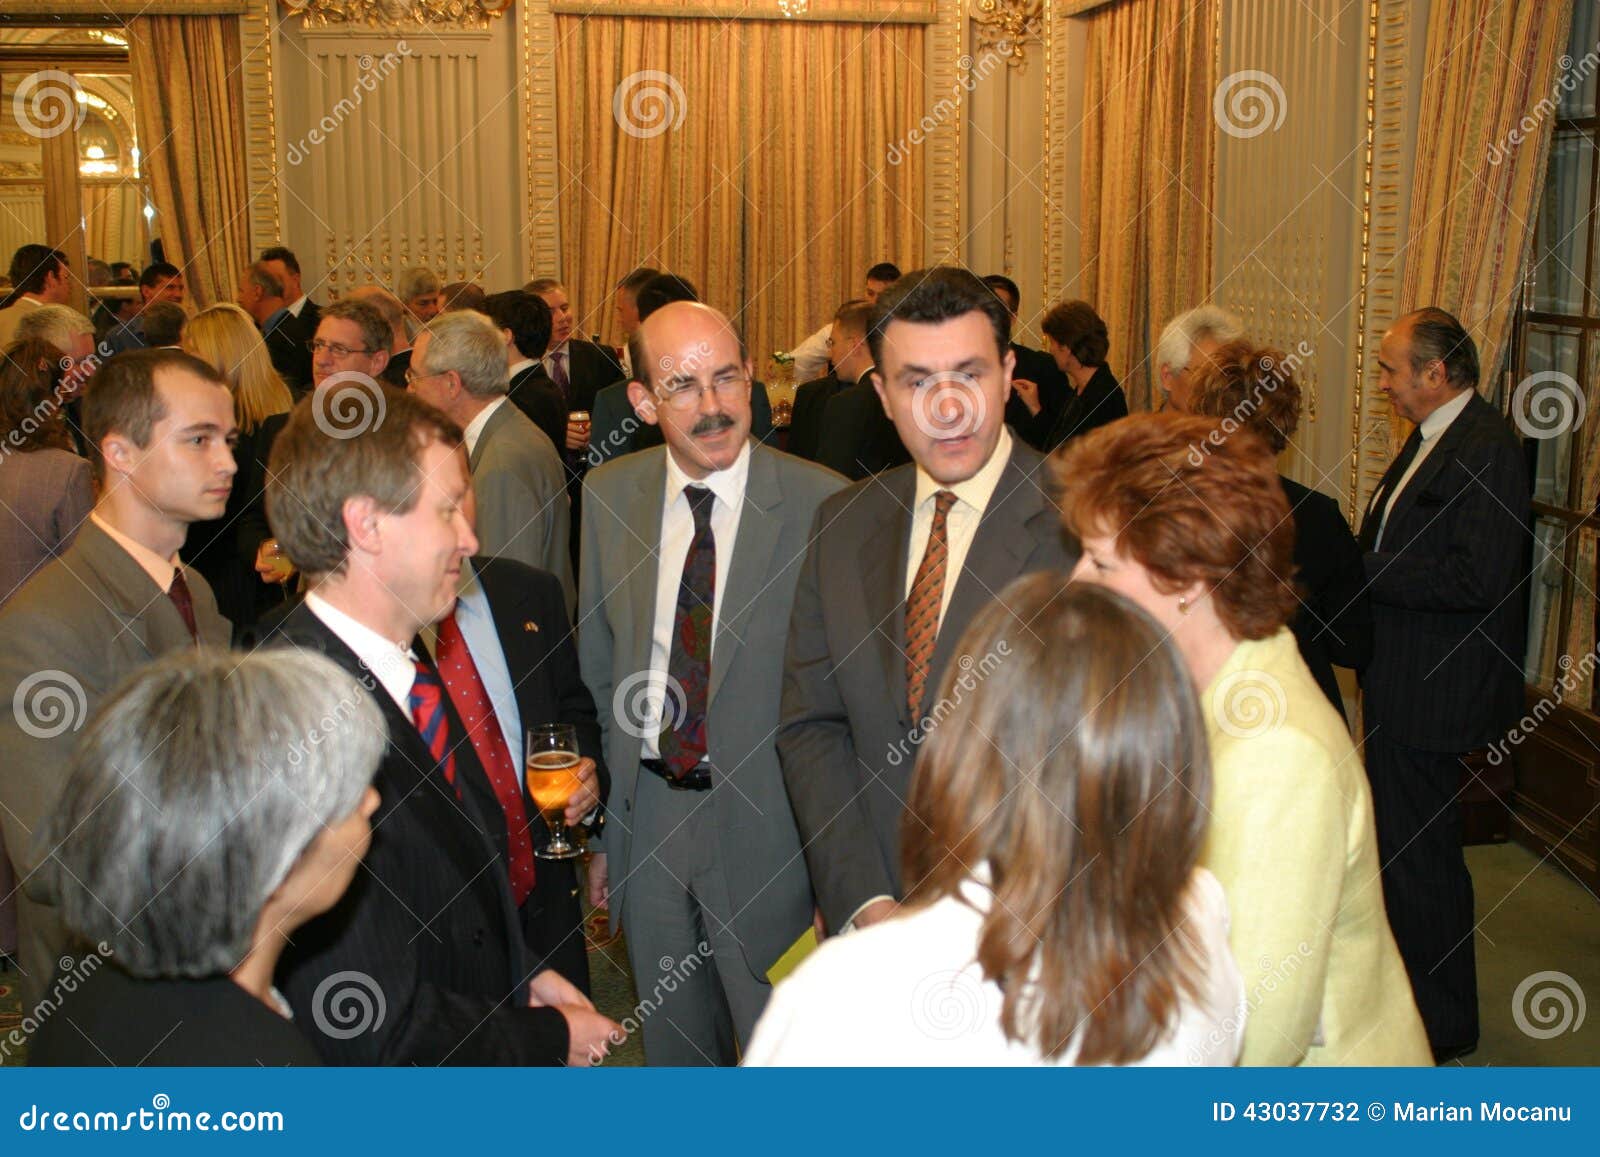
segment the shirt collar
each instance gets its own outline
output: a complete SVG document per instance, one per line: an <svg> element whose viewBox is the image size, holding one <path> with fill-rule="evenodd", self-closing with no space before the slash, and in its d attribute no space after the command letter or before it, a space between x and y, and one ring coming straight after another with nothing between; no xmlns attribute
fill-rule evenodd
<svg viewBox="0 0 1600 1157"><path fill-rule="evenodd" d="M388 639L330 603L315 591L305 597L306 608L355 653L357 657L379 681L397 704L407 709L410 691L416 675L415 660L410 650L409 641L404 644Z"/></svg>
<svg viewBox="0 0 1600 1157"><path fill-rule="evenodd" d="M1013 449L1013 442L1008 429L1002 426L999 440L987 463L968 480L948 486L941 485L919 465L916 469L917 479L914 510L919 509L940 490L951 490L958 500L982 515L993 495Z"/></svg>
<svg viewBox="0 0 1600 1157"><path fill-rule="evenodd" d="M1456 397L1438 407L1424 419L1420 425L1422 440L1431 441L1444 431L1464 410L1476 392L1471 389L1465 389Z"/></svg>
<svg viewBox="0 0 1600 1157"><path fill-rule="evenodd" d="M569 348L571 339L569 339L551 347L547 350L544 356L546 362L556 354L566 355L569 351Z"/></svg>
<svg viewBox="0 0 1600 1157"><path fill-rule="evenodd" d="M514 378L526 369L539 364L533 359L523 358L511 364L508 368L508 378Z"/></svg>
<svg viewBox="0 0 1600 1157"><path fill-rule="evenodd" d="M292 314L298 318L301 315L302 311L308 300L307 295L303 294L287 307L288 312Z"/></svg>
<svg viewBox="0 0 1600 1157"><path fill-rule="evenodd" d="M734 463L724 470L713 472L701 480L692 479L681 469L669 447L666 454L667 466L667 480L666 499L669 507L677 502L685 489L691 485L702 485L709 489L730 509L738 510L742 507L748 476L751 451L748 440L742 447Z"/></svg>
<svg viewBox="0 0 1600 1157"><path fill-rule="evenodd" d="M474 451L487 423L495 412L507 399L502 395L497 397L482 409L464 428L463 435L469 457Z"/></svg>
<svg viewBox="0 0 1600 1157"><path fill-rule="evenodd" d="M177 569L181 564L176 552L169 559L165 559L153 550L128 536L109 523L96 511L91 516L92 521L135 560L163 592L167 592L170 588Z"/></svg>

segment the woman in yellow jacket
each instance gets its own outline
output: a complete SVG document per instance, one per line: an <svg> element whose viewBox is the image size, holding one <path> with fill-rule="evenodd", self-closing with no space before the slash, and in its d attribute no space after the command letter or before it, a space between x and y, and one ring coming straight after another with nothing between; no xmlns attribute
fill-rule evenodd
<svg viewBox="0 0 1600 1157"><path fill-rule="evenodd" d="M1201 692L1214 773L1212 825L1200 860L1223 884L1231 914L1230 943L1243 978L1247 1017L1241 1064L1422 1065L1433 1062L1407 977L1385 915L1369 791L1345 724L1306 668L1287 623L1298 603L1291 583L1293 522L1268 446L1241 423L1220 425L1212 419L1146 414L1111 424L1072 444L1056 462L1065 522L1084 544L1075 578L1107 585L1134 599L1171 632Z"/></svg>

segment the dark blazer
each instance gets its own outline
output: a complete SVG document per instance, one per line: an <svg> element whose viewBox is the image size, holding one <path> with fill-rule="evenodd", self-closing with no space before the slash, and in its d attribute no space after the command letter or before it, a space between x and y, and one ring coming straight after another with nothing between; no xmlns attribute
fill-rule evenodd
<svg viewBox="0 0 1600 1157"><path fill-rule="evenodd" d="M525 367L509 380L508 398L548 436L560 455L565 455L565 442L567 427L567 407L559 389L549 377L540 362L534 361L531 366Z"/></svg>
<svg viewBox="0 0 1600 1157"><path fill-rule="evenodd" d="M296 1023L278 1014L224 975L201 979L151 980L134 978L112 963L105 963L77 984L75 991L62 997L60 1007L45 1019L29 1043L30 1066L321 1066L321 1058Z"/></svg>
<svg viewBox="0 0 1600 1157"><path fill-rule="evenodd" d="M1010 347L1016 358L1013 377L1034 382L1038 387L1038 398L1041 404L1041 412L1057 413L1071 390L1069 382L1050 354L1012 342ZM1026 440L1027 431L1034 419L1021 399L1014 392L1007 399L1005 421ZM1047 427L1040 433L1048 433Z"/></svg>
<svg viewBox="0 0 1600 1157"><path fill-rule="evenodd" d="M573 336L567 343L567 367L569 382L568 411L592 411L594 396L599 390L625 376L621 364L610 348ZM566 442L564 437L556 444L562 448Z"/></svg>
<svg viewBox="0 0 1600 1157"><path fill-rule="evenodd" d="M325 1061L344 1064L482 1064L551 1065L564 1063L569 1042L565 1018L553 1008L527 1008L527 983L531 976L503 860L492 839L495 824L504 829L503 818L461 723L445 696L461 796L447 783L411 720L354 654L303 602L287 613L262 646L296 646L323 653L361 682L385 716L389 742L373 783L382 798L373 820L372 846L350 888L333 909L299 929L278 968L277 983ZM387 1015L369 1031L341 1040L315 1028L332 993L318 988L342 973L362 973L383 995Z"/></svg>
<svg viewBox="0 0 1600 1157"><path fill-rule="evenodd" d="M869 370L855 384L842 387L825 405L818 442L817 461L854 481L909 463L911 459L892 421L885 412L871 380Z"/></svg>
<svg viewBox="0 0 1600 1157"><path fill-rule="evenodd" d="M288 413L269 415L256 429L240 434L234 451L238 470L222 517L191 525L183 553L186 562L205 576L216 597L219 610L232 624L235 645L245 643L251 638L258 619L285 600L287 586L263 582L253 567L261 543L273 536L266 519L264 499L267 467L273 442L288 420Z"/></svg>
<svg viewBox="0 0 1600 1157"><path fill-rule="evenodd" d="M1076 437L1129 414L1125 394L1107 365L1098 367L1080 394L1070 386L1054 411L1042 406L1039 414L1031 417L1024 433L1024 440L1047 454Z"/></svg>
<svg viewBox="0 0 1600 1157"><path fill-rule="evenodd" d="M1333 665L1360 670L1372 655L1372 619L1360 549L1335 500L1286 477L1279 476L1294 520L1294 564L1296 581L1301 590L1300 606L1290 624L1302 657L1323 692L1342 716L1345 709Z"/></svg>
<svg viewBox="0 0 1600 1157"><path fill-rule="evenodd" d="M788 453L813 461L817 459L823 414L829 400L843 388L843 384L832 372L824 376L801 384L796 391L786 447Z"/></svg>
<svg viewBox="0 0 1600 1157"><path fill-rule="evenodd" d="M400 389L407 389L406 373L410 365L412 350L408 348L400 352L391 354L390 358L384 370L380 375L381 380Z"/></svg>
<svg viewBox="0 0 1600 1157"><path fill-rule="evenodd" d="M322 307L308 296L306 302L300 311L299 318L307 330L314 336L319 325L322 313Z"/></svg>
<svg viewBox="0 0 1600 1157"><path fill-rule="evenodd" d="M297 400L309 392L312 386L312 359L307 344L314 336L315 328L308 328L305 320L284 311L270 329L263 333L271 361Z"/></svg>
<svg viewBox="0 0 1600 1157"><path fill-rule="evenodd" d="M817 899L829 928L837 932L862 904L876 895L900 896L899 831L916 750L908 709L904 646L906 574L917 467L908 465L840 492L822 503L798 584L789 631L777 746ZM958 640L975 614L1018 576L1038 571L1070 572L1079 547L1062 533L1043 456L1013 439L1013 448L959 574L946 576L955 586L937 638L921 716L927 713Z"/></svg>
<svg viewBox="0 0 1600 1157"><path fill-rule="evenodd" d="M1374 652L1362 676L1366 728L1381 729L1390 741L1423 750L1462 753L1498 739L1522 712L1526 584L1531 537L1528 474L1520 446L1502 414L1476 395L1448 428L1396 500L1379 548L1363 555L1373 616ZM1372 544L1383 514L1374 501L1363 519L1361 543Z"/></svg>
<svg viewBox="0 0 1600 1157"><path fill-rule="evenodd" d="M604 757L594 699L581 678L575 640L558 578L514 560L479 556L471 562L487 599L513 685L522 728L553 722L574 725L581 754L596 760L603 808L609 793L610 778ZM538 860L534 889L520 909L524 939L533 957L533 971L552 967L587 993L590 985L576 861ZM549 839L524 783L524 805L533 821L536 847ZM504 847L504 832L496 842Z"/></svg>

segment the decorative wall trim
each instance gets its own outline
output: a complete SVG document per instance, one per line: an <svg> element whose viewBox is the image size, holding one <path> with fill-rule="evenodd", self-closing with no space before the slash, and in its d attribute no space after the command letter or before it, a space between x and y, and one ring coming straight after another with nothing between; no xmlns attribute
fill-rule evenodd
<svg viewBox="0 0 1600 1157"><path fill-rule="evenodd" d="M559 202L560 184L554 66L556 51L554 7L549 0L523 0L518 14L521 52L518 67L523 129L521 144L524 166L522 203L526 206L524 236L525 273L528 278L547 275L566 276L561 270Z"/></svg>
<svg viewBox="0 0 1600 1157"><path fill-rule="evenodd" d="M938 18L938 0L806 0L801 4L791 1L785 11L781 0L623 0L600 2L593 0L556 0L550 7L555 14L566 15L617 17L630 16L682 19L707 18L723 20L788 20L806 22L893 24L900 23L936 23Z"/></svg>
<svg viewBox="0 0 1600 1157"><path fill-rule="evenodd" d="M252 253L283 240L277 154L276 113L272 61L274 22L269 0L252 0L240 21L242 78L247 127L246 160L248 186L250 191L249 237Z"/></svg>
<svg viewBox="0 0 1600 1157"><path fill-rule="evenodd" d="M1045 23L1044 8L1047 0L977 0L972 19L975 42L974 51L995 50L1004 54L1010 67L1025 67L1027 62L1027 46L1042 42L1041 32Z"/></svg>
<svg viewBox="0 0 1600 1157"><path fill-rule="evenodd" d="M1045 0L1044 15L1045 114L1043 121L1044 186L1046 194L1043 207L1042 232L1045 249L1043 271L1043 302L1056 302L1063 294L1066 286L1065 257L1069 171L1077 171L1078 165L1068 163L1069 139L1069 109L1080 104L1069 97L1069 85L1079 83L1068 68L1070 5L1058 0Z"/></svg>
<svg viewBox="0 0 1600 1157"><path fill-rule="evenodd" d="M401 30L438 27L483 30L510 8L513 0L280 0L285 13L299 16L303 30L331 26L360 28L364 30Z"/></svg>
<svg viewBox="0 0 1600 1157"><path fill-rule="evenodd" d="M925 89L928 109L938 108L953 103L956 108L927 138L924 214L926 263L962 262L965 234L961 186L965 176L963 130L969 103L962 99L968 92L974 60L964 54L967 26L964 0L937 0L938 18L925 37Z"/></svg>
<svg viewBox="0 0 1600 1157"><path fill-rule="evenodd" d="M4 13L0 13L0 23L30 23L33 17L92 17L107 23L117 23L143 15L243 15L252 0L7 0Z"/></svg>

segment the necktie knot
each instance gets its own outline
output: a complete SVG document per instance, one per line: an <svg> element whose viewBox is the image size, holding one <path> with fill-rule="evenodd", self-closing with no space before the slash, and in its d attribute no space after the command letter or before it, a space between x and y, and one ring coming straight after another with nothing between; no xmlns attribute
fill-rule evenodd
<svg viewBox="0 0 1600 1157"><path fill-rule="evenodd" d="M709 527L712 509L715 497L714 492L705 486L688 486L684 492L689 503L694 523L696 534L704 534Z"/></svg>
<svg viewBox="0 0 1600 1157"><path fill-rule="evenodd" d="M950 511L957 499L956 493L949 490L938 490L934 496L935 500L934 521L935 525L942 526L946 523Z"/></svg>

